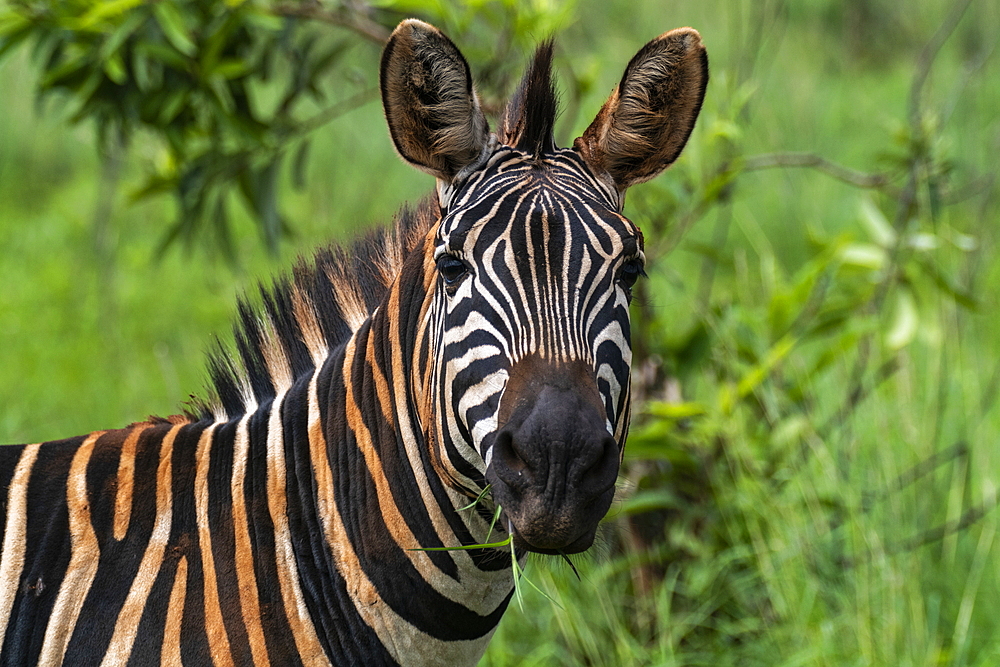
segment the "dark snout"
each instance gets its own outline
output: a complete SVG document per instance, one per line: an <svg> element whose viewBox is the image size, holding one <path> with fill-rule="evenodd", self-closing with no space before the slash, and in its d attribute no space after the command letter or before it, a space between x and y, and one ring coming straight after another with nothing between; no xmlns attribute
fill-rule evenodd
<svg viewBox="0 0 1000 667"><path fill-rule="evenodd" d="M487 472L494 500L499 503L514 529L515 545L532 551L554 553L574 553L587 549L593 541L597 527L612 502L620 458L619 445L607 430L605 413L591 369L583 364L541 364L531 363L530 378L520 375L525 369L516 367L501 402L500 427L493 438L491 462Z"/></svg>

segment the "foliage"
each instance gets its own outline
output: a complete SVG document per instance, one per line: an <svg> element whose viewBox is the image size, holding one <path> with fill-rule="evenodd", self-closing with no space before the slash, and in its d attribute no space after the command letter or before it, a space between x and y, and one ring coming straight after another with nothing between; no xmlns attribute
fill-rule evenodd
<svg viewBox="0 0 1000 667"><path fill-rule="evenodd" d="M376 56L391 27L410 12L428 18L457 38L486 30L501 38L470 40L493 47L473 51L488 98L494 100L511 89L512 53L525 50L530 35L550 34L565 18L572 5L512 2L416 3L405 0L384 0L368 5L361 2L316 2L180 0L95 0L69 3L46 0L12 0L0 17L0 56L28 40L41 70L37 94L67 103L71 122L95 121L100 147L112 160L137 131L150 132L165 148L145 182L133 192L134 200L171 192L177 201L177 218L162 239L161 250L181 239L189 248L200 233L215 241L213 246L235 260L230 218L235 193L257 221L265 245L273 251L292 227L281 211L279 179L286 163L295 186L302 188L313 133L336 117L377 96Z"/></svg>

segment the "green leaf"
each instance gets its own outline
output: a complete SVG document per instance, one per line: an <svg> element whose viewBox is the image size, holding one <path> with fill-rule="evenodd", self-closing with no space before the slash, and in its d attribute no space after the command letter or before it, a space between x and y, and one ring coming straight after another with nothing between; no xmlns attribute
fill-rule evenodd
<svg viewBox="0 0 1000 667"><path fill-rule="evenodd" d="M32 27L32 21L18 12L13 10L9 10L0 13L0 37L4 37L23 31Z"/></svg>
<svg viewBox="0 0 1000 667"><path fill-rule="evenodd" d="M235 110L235 104L225 79L220 76L215 75L208 77L208 85L214 96L218 102L224 115L231 116Z"/></svg>
<svg viewBox="0 0 1000 667"><path fill-rule="evenodd" d="M120 53L115 53L104 60L103 67L104 71L108 78L118 85L122 85L127 82L128 76Z"/></svg>
<svg viewBox="0 0 1000 667"><path fill-rule="evenodd" d="M258 189L255 194L259 203L258 210L266 244L273 253L277 251L281 222L277 206L277 179L279 172L281 156L279 155L266 166L259 174L256 180Z"/></svg>
<svg viewBox="0 0 1000 667"><path fill-rule="evenodd" d="M142 53L153 59L180 71L187 71L189 68L189 63L179 52L167 45L161 42L154 42L144 41L136 44L135 51L138 53Z"/></svg>
<svg viewBox="0 0 1000 667"><path fill-rule="evenodd" d="M122 14L129 11L134 8L144 4L144 0L106 0L93 3L92 8L77 21L73 27L78 30L88 30L93 29L96 24L105 20L116 18ZM154 4L162 4L158 2Z"/></svg>
<svg viewBox="0 0 1000 667"><path fill-rule="evenodd" d="M23 41L32 34L33 26L28 20L12 12L0 16L0 58Z"/></svg>
<svg viewBox="0 0 1000 667"><path fill-rule="evenodd" d="M62 85L71 85L69 81L77 77L93 66L93 55L85 53L71 59L68 59L55 67L48 70L39 82L39 87L43 90ZM80 79L76 85L82 82L85 79Z"/></svg>
<svg viewBox="0 0 1000 667"><path fill-rule="evenodd" d="M472 502L465 506L458 508L458 511L464 511L472 509L478 505L486 496L491 490L492 484L487 484L483 489Z"/></svg>
<svg viewBox="0 0 1000 667"><path fill-rule="evenodd" d="M880 270L885 267L887 260L886 252L882 247L873 244L854 243L843 246L839 251L838 256L842 264L851 267L869 270Z"/></svg>
<svg viewBox="0 0 1000 667"><path fill-rule="evenodd" d="M907 246L919 252L925 252L936 249L941 246L939 237L934 234L927 232L917 232L906 236L906 242Z"/></svg>
<svg viewBox="0 0 1000 667"><path fill-rule="evenodd" d="M919 316L915 301L909 289L902 287L897 291L896 306L892 324L885 336L885 342L888 348L894 351L901 349L911 343L915 336L918 329Z"/></svg>
<svg viewBox="0 0 1000 667"><path fill-rule="evenodd" d="M311 141L307 139L301 142L293 157L292 170L292 179L293 187L297 190L303 190L306 186L306 169Z"/></svg>
<svg viewBox="0 0 1000 667"><path fill-rule="evenodd" d="M158 120L160 124L164 125L169 123L175 119L185 104L188 98L188 91L184 89L180 89L168 92L160 111Z"/></svg>
<svg viewBox="0 0 1000 667"><path fill-rule="evenodd" d="M685 456L678 448L678 440L677 435L678 427L675 422L665 419L655 419L638 428L632 430L629 436L625 450L626 457L633 459L649 459L674 460Z"/></svg>
<svg viewBox="0 0 1000 667"><path fill-rule="evenodd" d="M627 516L651 511L681 507L682 502L678 496L667 488L657 488L642 491L624 501L621 507L621 513Z"/></svg>
<svg viewBox="0 0 1000 667"><path fill-rule="evenodd" d="M196 54L197 49L185 24L184 16L174 4L168 0L160 0L153 4L153 10L157 20L167 39L177 50L187 56L192 57Z"/></svg>
<svg viewBox="0 0 1000 667"><path fill-rule="evenodd" d="M132 69L134 81L139 90L143 92L150 92L154 87L153 77L148 59L142 55L137 50L132 52Z"/></svg>
<svg viewBox="0 0 1000 667"><path fill-rule="evenodd" d="M959 304L971 310L978 310L979 303L975 296L954 283L953 279L943 273L939 267L929 260L925 259L918 264L932 279L937 287L952 297Z"/></svg>
<svg viewBox="0 0 1000 667"><path fill-rule="evenodd" d="M99 53L99 58L106 58L118 52L126 42L142 25L148 17L147 13L143 11L132 11L125 19L104 41L100 48Z"/></svg>
<svg viewBox="0 0 1000 667"><path fill-rule="evenodd" d="M469 550L491 548L500 548L511 544L512 540L512 536L508 536L505 540L498 542L479 544L467 545L452 547L438 547L416 548L408 549L411 551L452 551Z"/></svg>
<svg viewBox="0 0 1000 667"><path fill-rule="evenodd" d="M235 79L245 76L250 73L247 63L240 59L231 59L222 59L214 66L210 72L211 75L220 77L227 80Z"/></svg>
<svg viewBox="0 0 1000 667"><path fill-rule="evenodd" d="M872 241L883 248L889 248L895 245L897 238L897 234L880 209L868 197L864 197L859 205L861 219Z"/></svg>
<svg viewBox="0 0 1000 667"><path fill-rule="evenodd" d="M776 342L768 351L762 362L757 365L741 379L737 386L737 393L740 398L745 397L757 388L779 362L785 358L798 342L798 338L787 335Z"/></svg>
<svg viewBox="0 0 1000 667"><path fill-rule="evenodd" d="M676 421L679 420L703 415L707 413L705 406L697 402L670 403L658 401L651 401L645 405L645 412L652 416L664 418Z"/></svg>

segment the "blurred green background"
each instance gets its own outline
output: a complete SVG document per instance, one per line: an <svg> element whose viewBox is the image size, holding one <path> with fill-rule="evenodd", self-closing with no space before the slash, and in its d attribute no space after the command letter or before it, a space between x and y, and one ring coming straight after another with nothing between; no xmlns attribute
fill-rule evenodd
<svg viewBox="0 0 1000 667"><path fill-rule="evenodd" d="M310 38L335 56L314 71L317 95L299 97L276 131L264 122L297 70L293 60L273 65L267 78L233 73L214 103L221 114L235 114L226 97L245 76L261 125L235 124L214 144L211 118L187 140L174 131L186 112L148 124L112 120L116 88L133 70L132 61L88 44L128 20L129 3L95 24L78 18L100 3L61 4L62 18L45 3L0 3L0 34L14 34L25 15L47 24L45 39L25 36L0 61L0 442L38 442L176 412L189 394L204 395L204 353L217 336L226 341L236 299L321 243L348 239L431 189L433 183L395 157L372 89L377 78L378 32L410 14L444 27L468 56L489 104L508 92L532 45L555 29L563 111L556 129L563 145L582 132L636 50L661 31L688 24L702 32L713 73L701 119L681 160L665 175L630 192L625 210L644 230L652 266L635 303L634 419L620 492L597 548L577 561L580 581L563 563L532 559L525 575L553 601L529 587L505 618L482 665L1000 665L1000 554L996 543L1000 354L997 156L1000 152L1000 3L982 0L601 1L383 2L301 4L315 13L290 24L288 6L249 3L248 25L271 35L254 57ZM190 156L212 156L205 142L248 159L250 179L273 173L273 209L221 181L204 210L178 195ZM152 12L179 53L202 46L195 26L207 3L170 1ZM65 52L92 59L97 75L67 80L52 46L73 33L85 38ZM297 133L286 129L303 119L330 117ZM224 209L228 232L222 234L212 213Z"/></svg>

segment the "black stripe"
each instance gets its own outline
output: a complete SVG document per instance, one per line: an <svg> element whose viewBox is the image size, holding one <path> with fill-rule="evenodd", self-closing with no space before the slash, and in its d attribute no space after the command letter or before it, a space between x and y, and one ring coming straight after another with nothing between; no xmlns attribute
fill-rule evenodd
<svg viewBox="0 0 1000 667"><path fill-rule="evenodd" d="M231 479L234 459L234 445L238 422L234 420L216 428L212 435L213 440L210 455L208 517L211 544L220 604L224 623L229 639L233 660L236 665L252 664L249 641L242 615L238 581L236 571L235 542L232 511Z"/></svg>
<svg viewBox="0 0 1000 667"><path fill-rule="evenodd" d="M12 608L10 622L7 628L2 653L5 665L31 665L37 663L44 639L45 629L70 559L70 541L66 492L69 468L75 451L87 436L81 436L47 444L35 464L28 486L27 505L30 509L27 521L26 542L31 553L25 557L25 566Z"/></svg>

